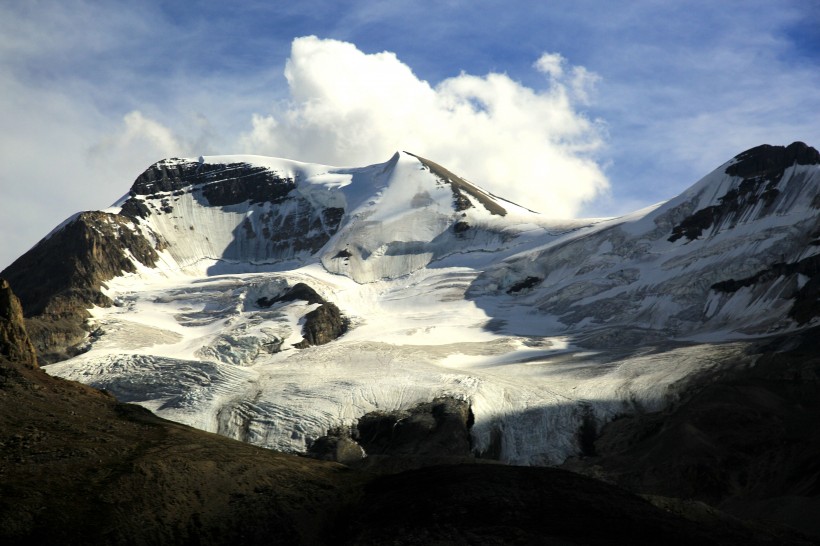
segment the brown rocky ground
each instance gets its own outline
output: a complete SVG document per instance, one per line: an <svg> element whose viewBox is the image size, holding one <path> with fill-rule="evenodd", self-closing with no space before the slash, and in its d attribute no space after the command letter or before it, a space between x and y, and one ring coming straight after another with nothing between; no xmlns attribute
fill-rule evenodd
<svg viewBox="0 0 820 546"><path fill-rule="evenodd" d="M38 368L22 324L22 314L6 283L0 279L0 455L0 544L10 544L433 544L809 544L797 536L760 530L730 518L698 515L696 523L663 510L624 490L584 476L556 469L467 464L428 467L392 474L354 470L343 465L273 452L166 421L137 406L122 404L104 393L82 385L51 377Z"/></svg>

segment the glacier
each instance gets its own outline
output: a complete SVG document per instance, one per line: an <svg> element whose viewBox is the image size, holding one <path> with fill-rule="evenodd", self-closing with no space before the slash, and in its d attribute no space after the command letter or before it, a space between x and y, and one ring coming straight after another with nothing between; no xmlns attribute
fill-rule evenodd
<svg viewBox="0 0 820 546"><path fill-rule="evenodd" d="M432 161L400 151L385 163L358 168L340 168L258 156L221 156L165 160L152 166L107 214L128 216L127 227L153 244L159 257L152 266L134 258L134 270L107 281L102 290L114 305L93 307L87 327L91 332L80 355L45 367L48 373L106 389L121 400L141 404L162 417L272 449L300 453L331 428L351 424L368 411L405 409L444 395L469 401L475 420L471 435L475 454L494 452L506 463L537 465L557 464L583 452L581 429L601 426L623 414L659 410L680 396L692 379L717 369L748 364L749 347L757 340L807 327L790 314L797 294L811 281L803 269L774 265L804 263L820 254L818 219L820 169L813 163L751 169L742 153L670 201L615 219L552 220L484 191ZM319 305L297 300L264 304L301 282L340 308L349 326L345 334L328 344L299 348L306 315Z"/></svg>

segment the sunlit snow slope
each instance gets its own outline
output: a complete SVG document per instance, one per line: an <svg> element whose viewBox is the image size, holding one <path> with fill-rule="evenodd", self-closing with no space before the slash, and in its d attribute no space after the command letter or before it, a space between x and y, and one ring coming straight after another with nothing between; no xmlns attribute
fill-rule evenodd
<svg viewBox="0 0 820 546"><path fill-rule="evenodd" d="M802 145L754 149L733 159L669 202L620 218L601 221L553 221L487 193L429 160L399 152L386 163L360 168L336 168L254 156L226 156L158 162L137 179L129 196L110 211L159 250L155 264L134 260L136 271L108 281L106 291L114 306L94 309L87 352L47 368L51 373L105 388L123 400L137 402L168 418L275 449L301 451L330 427L351 423L368 411L406 408L445 394L470 401L475 417L472 442L476 453L495 453L504 461L529 464L554 464L583 450L580 430L594 428L624 412L662 408L693 373L732 364L750 338L800 329L816 319L807 301L817 292L820 185L817 151ZM329 343L305 347L303 332L310 313L323 304L282 296L302 282L342 312L347 332Z"/></svg>

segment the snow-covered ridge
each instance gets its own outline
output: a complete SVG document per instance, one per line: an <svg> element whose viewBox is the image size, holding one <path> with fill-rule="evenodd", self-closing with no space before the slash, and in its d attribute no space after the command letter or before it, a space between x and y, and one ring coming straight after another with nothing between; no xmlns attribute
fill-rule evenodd
<svg viewBox="0 0 820 546"><path fill-rule="evenodd" d="M620 218L592 221L553 221L485 192L430 160L399 152L385 163L357 168L338 168L256 156L221 156L160 161L138 178L128 198L118 204L120 213L134 219L134 229L158 244L160 261L110 281L106 293L116 305L93 310L96 332L88 352L50 367L52 373L103 387L126 400L138 402L166 417L268 447L299 452L330 427L350 423L368 411L400 409L444 395L470 400L476 420L473 431L475 451L497 451L506 462L552 464L580 451L579 427L595 427L623 412L662 408L694 374L737 360L751 339L805 328L820 316L815 303L820 281L820 156L805 144L746 151L670 201ZM273 301L295 283L305 283L339 308L351 325L346 334L327 345L299 349L305 316L317 306L305 301Z"/></svg>
<svg viewBox="0 0 820 546"><path fill-rule="evenodd" d="M328 270L365 282L405 275L453 252L468 252L473 249L500 250L523 232L565 230L567 226L547 221L535 213L509 203L502 204L496 198L446 171L436 164L406 153L397 153L387 162L360 168L339 168L257 156L221 156L165 160L155 164L136 180L128 198L117 204L121 212L137 218L144 232L158 235L166 242L162 268L199 273L211 271L245 271L321 261Z"/></svg>
<svg viewBox="0 0 820 546"><path fill-rule="evenodd" d="M809 260L820 253L816 242L820 234L820 167L816 164L803 165L796 163L754 170L746 178L733 173L737 158L716 169L678 197L658 206L552 241L535 250L523 252L488 268L471 289L471 294L515 294L516 305L524 309L537 309L570 331L618 325L658 332L667 337L723 338L777 333L800 326L789 315L803 281L797 273L769 276L760 284L744 286L730 293L719 288L727 281L747 278L776 264L789 264Z"/></svg>

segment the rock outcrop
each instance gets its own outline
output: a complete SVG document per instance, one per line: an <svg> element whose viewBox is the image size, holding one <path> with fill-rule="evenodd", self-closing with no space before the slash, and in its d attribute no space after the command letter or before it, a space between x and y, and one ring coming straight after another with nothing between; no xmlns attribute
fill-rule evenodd
<svg viewBox="0 0 820 546"><path fill-rule="evenodd" d="M8 282L0 277L0 358L32 368L38 368L36 353L26 331L22 307L19 301L12 291Z"/></svg>
<svg viewBox="0 0 820 546"><path fill-rule="evenodd" d="M795 285L800 287L793 291L793 303L788 315L803 325L820 315L820 255L813 255L791 263L778 262L748 277L740 279L731 279L714 284L711 288L717 292L726 293L734 293L742 288L760 285L764 286L780 278L793 279ZM815 245L814 241L809 245Z"/></svg>
<svg viewBox="0 0 820 546"><path fill-rule="evenodd" d="M257 299L257 305L263 308L268 308L277 303L301 300L311 304L323 304L327 301L319 295L312 287L304 283L296 283L282 294L272 298L264 297Z"/></svg>
<svg viewBox="0 0 820 546"><path fill-rule="evenodd" d="M468 401L444 397L435 399L431 402L419 404L407 410L388 412L371 412L361 417L357 423L358 441L369 455L408 456L469 456L471 452L470 429L473 424L473 418Z"/></svg>
<svg viewBox="0 0 820 546"><path fill-rule="evenodd" d="M171 158L152 165L136 179L131 189L132 201L134 196L146 196L151 199L161 199L160 194L189 191L194 187L201 190L204 197L211 206L227 206L249 201L253 203L270 202L274 203L281 202L289 192L296 187L293 178L279 176L268 169L239 162L224 164L214 164Z"/></svg>
<svg viewBox="0 0 820 546"><path fill-rule="evenodd" d="M747 179L755 178L780 179L785 169L795 164L800 165L815 165L820 164L820 152L814 148L802 142L795 142L787 146L761 145L750 149L736 156L733 163L726 168L726 173L733 176L740 176Z"/></svg>
<svg viewBox="0 0 820 546"><path fill-rule="evenodd" d="M121 213L148 227L167 234L169 254L183 267L202 259L220 259L232 263L267 263L303 257L319 250L338 229L345 212L345 208L326 203L318 204L298 190L299 171L287 168L281 170L229 159L209 161L171 158L153 164L137 178L130 190L130 197L123 203ZM209 228L214 225L219 226L219 234Z"/></svg>
<svg viewBox="0 0 820 546"><path fill-rule="evenodd" d="M465 196L465 194L469 195L482 205L487 211L494 215L503 216L507 215L507 210L502 206L488 193L470 183L439 164L427 159L408 152L404 152L415 157L444 183L449 184L453 195L453 201L454 209L458 211L462 211L472 207L472 203Z"/></svg>
<svg viewBox="0 0 820 546"><path fill-rule="evenodd" d="M472 459L470 431L473 424L473 415L468 401L449 397L439 397L430 402L418 404L406 410L369 412L361 417L355 425L348 429L337 427L313 442L307 452L308 456L325 460L331 460L347 464L355 464L365 456L368 460L364 466L395 469L399 468L424 466L448 461Z"/></svg>
<svg viewBox="0 0 820 546"><path fill-rule="evenodd" d="M311 444L306 454L310 457L315 459L338 462L344 464L352 464L358 462L366 455L363 449L351 436L351 431L341 428L336 428L328 431L328 434L317 439Z"/></svg>
<svg viewBox="0 0 820 546"><path fill-rule="evenodd" d="M302 334L304 338L303 341L295 345L298 348L305 348L309 346L326 344L342 336L348 330L348 322L339 309L334 303L328 302L322 304L316 309L306 314Z"/></svg>
<svg viewBox="0 0 820 546"><path fill-rule="evenodd" d="M273 297L261 297L256 302L259 307L268 308L278 303L285 303L300 300L310 304L320 304L317 308L305 314L302 330L303 340L293 346L302 349L312 346L326 344L344 335L348 331L349 321L334 303L329 302L322 297L309 285L300 282L295 284L280 295Z"/></svg>

